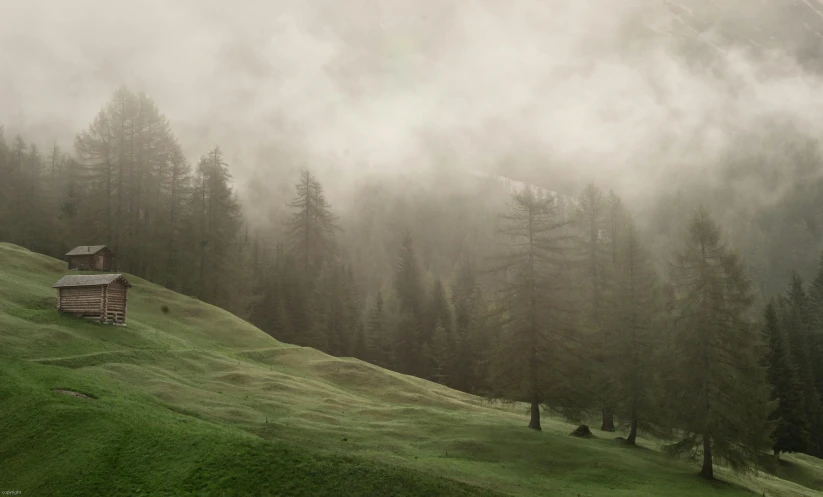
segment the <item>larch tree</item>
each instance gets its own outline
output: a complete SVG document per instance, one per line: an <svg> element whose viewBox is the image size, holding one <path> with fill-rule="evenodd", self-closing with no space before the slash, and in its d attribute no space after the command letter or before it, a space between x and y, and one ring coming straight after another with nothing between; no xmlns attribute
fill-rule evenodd
<svg viewBox="0 0 823 497"><path fill-rule="evenodd" d="M575 227L577 234L576 253L579 260L579 279L584 297L584 319L590 332L589 349L592 355L592 370L596 396L601 408L601 430L613 432L615 428L613 408L609 403L609 374L608 345L611 332L609 318L605 312L611 292L613 265L613 242L610 238L607 203L601 190L591 183L584 190L578 199L578 204L574 214ZM619 227L619 221L615 220L613 228L615 235Z"/></svg>
<svg viewBox="0 0 823 497"><path fill-rule="evenodd" d="M628 422L630 430L625 442L632 445L636 444L638 429L641 423L649 425L654 408L656 357L660 346L661 310L657 279L650 255L642 241L632 220L627 218L623 228L619 233L615 245L614 295L610 327L615 331L610 336L609 348L612 355L608 363L610 372L609 397L620 418Z"/></svg>
<svg viewBox="0 0 823 497"><path fill-rule="evenodd" d="M454 316L453 351L451 358L453 372L450 385L457 389L468 392L488 389L488 364L492 347L485 318L486 312L485 305L474 262L468 257L459 263L452 287L451 296Z"/></svg>
<svg viewBox="0 0 823 497"><path fill-rule="evenodd" d="M697 210L689 222L682 252L676 255L672 274L676 295L672 340L676 353L669 359L674 367L669 390L674 414L674 426L683 436L682 440L667 447L673 454L702 454L701 476L712 479L714 460L724 461L735 471L748 469L755 465L759 454L769 446L767 418L769 407L766 373L761 363L764 350L760 335L748 317L752 299L749 282L744 265L739 258L722 243L719 227L703 208Z"/></svg>
<svg viewBox="0 0 823 497"><path fill-rule="evenodd" d="M563 273L566 262L565 244L567 220L561 215L555 198L527 189L513 195L510 211L502 216L505 224L501 232L508 240L506 253L500 255L495 270L504 276L499 296L505 319L493 367L493 388L499 396L508 400L527 402L530 407L529 429L541 430L541 404L551 405L561 384L566 380L563 368L564 358L563 348L570 332L569 305L565 298L567 276Z"/></svg>

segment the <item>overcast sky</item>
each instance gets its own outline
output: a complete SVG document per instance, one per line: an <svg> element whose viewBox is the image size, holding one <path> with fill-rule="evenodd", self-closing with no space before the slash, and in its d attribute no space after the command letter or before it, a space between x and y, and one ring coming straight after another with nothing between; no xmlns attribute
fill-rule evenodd
<svg viewBox="0 0 823 497"><path fill-rule="evenodd" d="M628 197L679 174L708 172L740 135L749 137L756 148L770 135L768 124L780 118L810 136L822 136L823 88L818 77L803 70L790 54L779 51L755 54L721 36L713 22L690 24L696 0L675 9L658 0L522 0L506 2L487 0L312 0L222 1L210 0L52 0L0 0L0 123L44 145L55 139L69 146L75 133L85 127L121 83L154 97L192 160L217 143L225 150L241 189L253 178L264 178L280 164L305 165L350 178L367 169L385 172L422 170L445 161L462 169L488 169L502 163L528 163L529 167L582 178L594 178ZM769 12L762 6L741 12L749 26ZM817 0L808 0L809 19L823 11Z"/></svg>

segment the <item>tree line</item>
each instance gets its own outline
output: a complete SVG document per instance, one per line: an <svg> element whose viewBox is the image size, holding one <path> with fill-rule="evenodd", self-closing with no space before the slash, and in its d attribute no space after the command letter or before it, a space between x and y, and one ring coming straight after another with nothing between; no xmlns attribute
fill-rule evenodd
<svg viewBox="0 0 823 497"><path fill-rule="evenodd" d="M662 267L619 196L589 184L575 200L528 187L514 193L506 204L429 204L443 217L452 216L445 225L390 222L377 211L391 202L377 190L365 190L360 211L344 223L333 211L319 179L307 169L300 173L278 237L247 224L232 184L230 169L219 147L206 151L192 168L166 121L150 98L121 87L76 140L71 154L54 145L46 152L16 136L9 143L0 132L0 238L58 258L74 245L105 243L117 251L121 269L220 306L248 319L278 340L317 348L336 356L350 356L476 394L529 406L529 428L541 429L541 417L547 410L582 423L596 414L602 431L626 430L626 443L634 445L642 432L670 440L669 452L703 458L702 475L712 477L715 460L742 471L759 464L765 451L823 454L823 262L808 286L795 272L783 294L767 302L761 315L749 273L740 256L726 244L720 226L705 209L694 210ZM393 217L414 220L427 206L422 204ZM461 244L448 238L451 231L461 233Z"/></svg>
<svg viewBox="0 0 823 497"><path fill-rule="evenodd" d="M697 209L686 222L685 235L663 272L657 268L647 244L618 195L590 185L572 202L530 187L515 193L502 217L497 254L479 261L466 252L447 283L423 270L413 236L406 232L399 247L390 286L365 301L335 236L342 230L324 197L322 184L306 170L298 183L286 242L271 253L268 267L259 269L260 299L253 304L251 320L283 341L316 347L335 355L349 355L401 372L426 378L461 390L530 406L529 428L540 430L542 413L550 411L579 422L598 412L602 431L627 430L626 443L635 445L640 432L670 440L670 453L703 458L701 474L711 479L716 460L742 472L762 465L764 453L801 452L821 456L821 405L823 362L823 265L808 290L795 272L786 294L768 303L761 319L754 304L754 292L743 260L724 242L720 227L705 209Z"/></svg>

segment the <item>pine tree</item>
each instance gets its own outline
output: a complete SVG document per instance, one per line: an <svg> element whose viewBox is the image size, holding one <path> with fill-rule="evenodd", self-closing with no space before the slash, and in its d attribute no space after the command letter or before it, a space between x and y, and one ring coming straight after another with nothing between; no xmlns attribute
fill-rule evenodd
<svg viewBox="0 0 823 497"><path fill-rule="evenodd" d="M504 215L505 226L501 231L509 240L507 254L501 255L497 271L508 278L502 282L500 300L505 316L505 324L495 359L494 370L494 387L498 395L509 400L527 402L531 406L529 428L541 430L540 413L541 404L552 405L558 390L567 378L564 374L563 364L566 357L562 348L570 332L569 306L564 298L566 278L563 271L565 264L564 243L566 220L561 217L554 198L541 195L529 189L514 194L510 212Z"/></svg>
<svg viewBox="0 0 823 497"><path fill-rule="evenodd" d="M744 470L754 465L758 455L768 444L767 434L768 396L764 369L761 365L762 351L760 336L746 317L752 302L749 282L742 261L721 242L719 227L704 209L699 209L690 220L683 250L676 258L672 276L677 294L675 320L672 335L675 354L669 360L674 366L674 374L668 391L675 392L672 399L677 429L684 434L683 440L668 447L674 453L693 453L702 446L703 464L700 474L706 478L713 478L713 463L715 459L725 461L735 470Z"/></svg>
<svg viewBox="0 0 823 497"><path fill-rule="evenodd" d="M773 450L776 455L782 452L803 452L807 449L809 440L808 423L803 405L802 388L798 380L796 367L792 365L787 339L779 324L775 305L772 300L765 309L763 332L768 347L765 362L768 377L772 392L773 410L768 418L774 423L772 434Z"/></svg>

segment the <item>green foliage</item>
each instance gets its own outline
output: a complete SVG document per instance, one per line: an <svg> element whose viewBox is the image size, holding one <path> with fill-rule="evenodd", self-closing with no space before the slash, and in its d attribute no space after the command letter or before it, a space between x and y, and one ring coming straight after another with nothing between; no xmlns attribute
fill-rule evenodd
<svg viewBox="0 0 823 497"><path fill-rule="evenodd" d="M664 342L661 332L664 326L663 314L657 279L649 253L641 240L633 221L627 218L621 221L619 230L612 231L614 238L614 276L610 332L607 336L608 343L607 366L610 373L606 396L614 407L617 415L631 427L627 440L629 444L635 443L639 426L648 427L660 426L656 404L657 397L661 396L658 382L662 359L660 351Z"/></svg>
<svg viewBox="0 0 823 497"><path fill-rule="evenodd" d="M420 375L423 371L421 348L429 341L430 335L424 315L424 304L426 296L419 264L411 235L407 233L403 239L395 268L394 283L394 289L399 305L398 310L399 320L395 336L394 355L399 371L409 374Z"/></svg>
<svg viewBox="0 0 823 497"><path fill-rule="evenodd" d="M768 444L767 434L768 396L764 370L761 365L763 349L759 335L747 316L752 299L744 266L737 256L721 243L719 227L704 209L698 209L690 220L683 250L677 254L672 276L677 295L672 344L676 353L670 358L674 367L669 390L678 394L670 396L675 418L675 427L683 433L682 441L671 446L672 451L684 454L702 446L704 477L713 478L713 458L724 461L737 470L744 470L753 466L758 459L758 455Z"/></svg>
<svg viewBox="0 0 823 497"><path fill-rule="evenodd" d="M765 360L772 392L773 409L769 417L774 424L772 435L773 444L772 448L775 454L783 452L803 452L808 449L809 440L808 421L804 407L802 386L797 377L797 369L791 360L788 340L779 323L775 304L772 300L767 306L764 312L764 325L763 330L768 349Z"/></svg>
<svg viewBox="0 0 823 497"><path fill-rule="evenodd" d="M501 233L509 238L508 250L500 256L497 271L505 277L499 299L506 317L497 347L493 368L493 387L496 394L507 400L530 402L532 413L531 428L540 429L539 405L544 403L553 407L568 406L569 354L574 326L570 316L574 310L570 308L565 293L570 289L566 268L566 236L564 228L567 223L554 198L542 195L527 189L513 195L513 201L509 212L503 216L506 223Z"/></svg>
<svg viewBox="0 0 823 497"><path fill-rule="evenodd" d="M0 470L5 488L22 490L23 495L466 495L540 495L545 494L632 497L711 495L733 497L757 494L784 497L811 497L819 492L821 465L810 458L785 456L780 473L793 481L773 478L743 478L719 469L732 484L707 484L693 477L691 467L653 450L629 450L606 438L577 439L566 435L574 426L546 416L540 435L523 429L523 409L492 405L479 398L350 359L336 359L314 350L282 344L227 312L130 275L129 322L123 329L58 316L45 302L54 298L50 284L64 272L64 263L6 244L0 244L0 411ZM56 388L92 394L96 399L84 399L51 391ZM31 312L24 318L13 316L6 311L24 308ZM655 440L642 439L643 445L656 449Z"/></svg>
<svg viewBox="0 0 823 497"><path fill-rule="evenodd" d="M300 174L300 179L296 186L296 197L288 204L294 211L288 225L288 237L291 251L297 255L303 266L303 270L306 276L314 276L324 262L333 257L336 251L336 245L334 241L334 232L340 228L336 225L336 218L331 212L321 184L309 170L303 170Z"/></svg>

